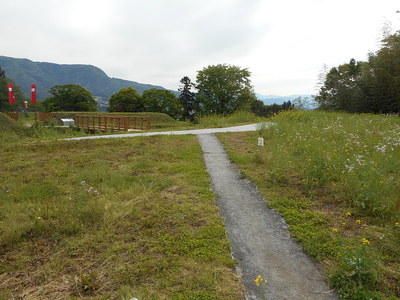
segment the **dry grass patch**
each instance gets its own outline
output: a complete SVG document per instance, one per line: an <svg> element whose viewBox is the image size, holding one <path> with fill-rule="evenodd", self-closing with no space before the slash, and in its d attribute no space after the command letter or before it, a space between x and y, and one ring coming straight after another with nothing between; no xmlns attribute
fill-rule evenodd
<svg viewBox="0 0 400 300"><path fill-rule="evenodd" d="M235 272L235 264L230 255L230 246L210 188L208 176L204 168L201 150L194 136L168 137L58 142L23 142L2 144L3 153L0 157L0 187L2 198L0 205L0 299L130 299L134 297L141 299L238 299L244 297L240 282Z"/></svg>

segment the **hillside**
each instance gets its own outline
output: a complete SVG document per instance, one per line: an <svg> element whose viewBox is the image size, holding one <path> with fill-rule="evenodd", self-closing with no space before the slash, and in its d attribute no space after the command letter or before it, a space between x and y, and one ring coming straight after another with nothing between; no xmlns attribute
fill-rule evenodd
<svg viewBox="0 0 400 300"><path fill-rule="evenodd" d="M152 88L164 89L163 87L149 84L144 84L132 81L115 78L110 78L104 71L97 67L90 65L83 65L77 64L71 65L59 64L44 62L34 62L28 59L24 59L0 56L0 66L5 72L7 77L15 81L22 89L26 97L29 97L30 91L30 85L34 82L37 86L37 96L40 101L49 96L48 91L52 86L72 83L80 85L89 91L97 98L109 99L111 95L123 88L128 87L134 87L139 93Z"/></svg>

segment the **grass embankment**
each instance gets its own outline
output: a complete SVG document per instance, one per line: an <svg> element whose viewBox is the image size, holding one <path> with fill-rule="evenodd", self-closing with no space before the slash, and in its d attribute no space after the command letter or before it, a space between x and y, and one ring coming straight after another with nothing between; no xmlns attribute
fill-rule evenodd
<svg viewBox="0 0 400 300"><path fill-rule="evenodd" d="M292 111L275 116L272 120L276 125L256 133L241 133L220 135L233 161L237 163L243 174L255 182L267 200L268 205L278 210L290 225L291 232L302 244L304 249L326 266L332 287L345 299L399 299L400 293L400 118L394 117L332 113ZM261 136L265 138L265 148L258 147L256 139Z"/></svg>
<svg viewBox="0 0 400 300"><path fill-rule="evenodd" d="M6 142L15 141L27 136L27 133L23 126L13 120L6 115L2 113L0 113L0 143Z"/></svg>
<svg viewBox="0 0 400 300"><path fill-rule="evenodd" d="M0 299L132 299L242 299L243 293L235 269L222 221L214 202L207 174L204 168L201 150L195 137L191 136L168 137L79 141L70 142L42 141L3 142L0 162Z"/></svg>

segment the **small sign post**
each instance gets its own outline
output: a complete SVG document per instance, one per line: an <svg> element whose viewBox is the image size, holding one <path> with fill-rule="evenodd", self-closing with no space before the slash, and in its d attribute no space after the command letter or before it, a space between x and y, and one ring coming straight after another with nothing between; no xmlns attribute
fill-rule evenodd
<svg viewBox="0 0 400 300"><path fill-rule="evenodd" d="M258 146L264 147L264 138L260 137L258 139Z"/></svg>

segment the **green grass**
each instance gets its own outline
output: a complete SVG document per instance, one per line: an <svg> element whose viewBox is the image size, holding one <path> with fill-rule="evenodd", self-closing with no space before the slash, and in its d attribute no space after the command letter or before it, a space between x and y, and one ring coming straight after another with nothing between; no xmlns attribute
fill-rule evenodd
<svg viewBox="0 0 400 300"><path fill-rule="evenodd" d="M203 128L209 128L222 127L233 126L252 123L265 122L265 118L259 117L250 112L244 111L238 111L233 114L228 116L212 115L206 116L199 118L198 125L196 126Z"/></svg>
<svg viewBox="0 0 400 300"><path fill-rule="evenodd" d="M400 118L371 115L355 115L335 113L291 111L277 115L272 120L276 125L255 133L219 134L224 142L232 160L237 163L242 173L256 183L267 200L268 205L278 210L290 225L290 230L306 251L324 264L328 272L330 284L345 299L397 299L400 295L400 208ZM257 137L265 137L265 147L257 147Z"/></svg>
<svg viewBox="0 0 400 300"><path fill-rule="evenodd" d="M26 137L27 135L26 131L22 125L16 122L3 113L0 113L0 143L5 142L15 141L20 139Z"/></svg>
<svg viewBox="0 0 400 300"><path fill-rule="evenodd" d="M142 299L242 299L243 293L239 279L235 272L235 264L230 255L230 246L210 188L210 183L204 167L201 150L195 137L191 136L79 141L68 142L37 140L30 138L19 141L2 142L2 154L0 158L0 190L2 197L0 204L0 299L130 299L134 297Z"/></svg>

